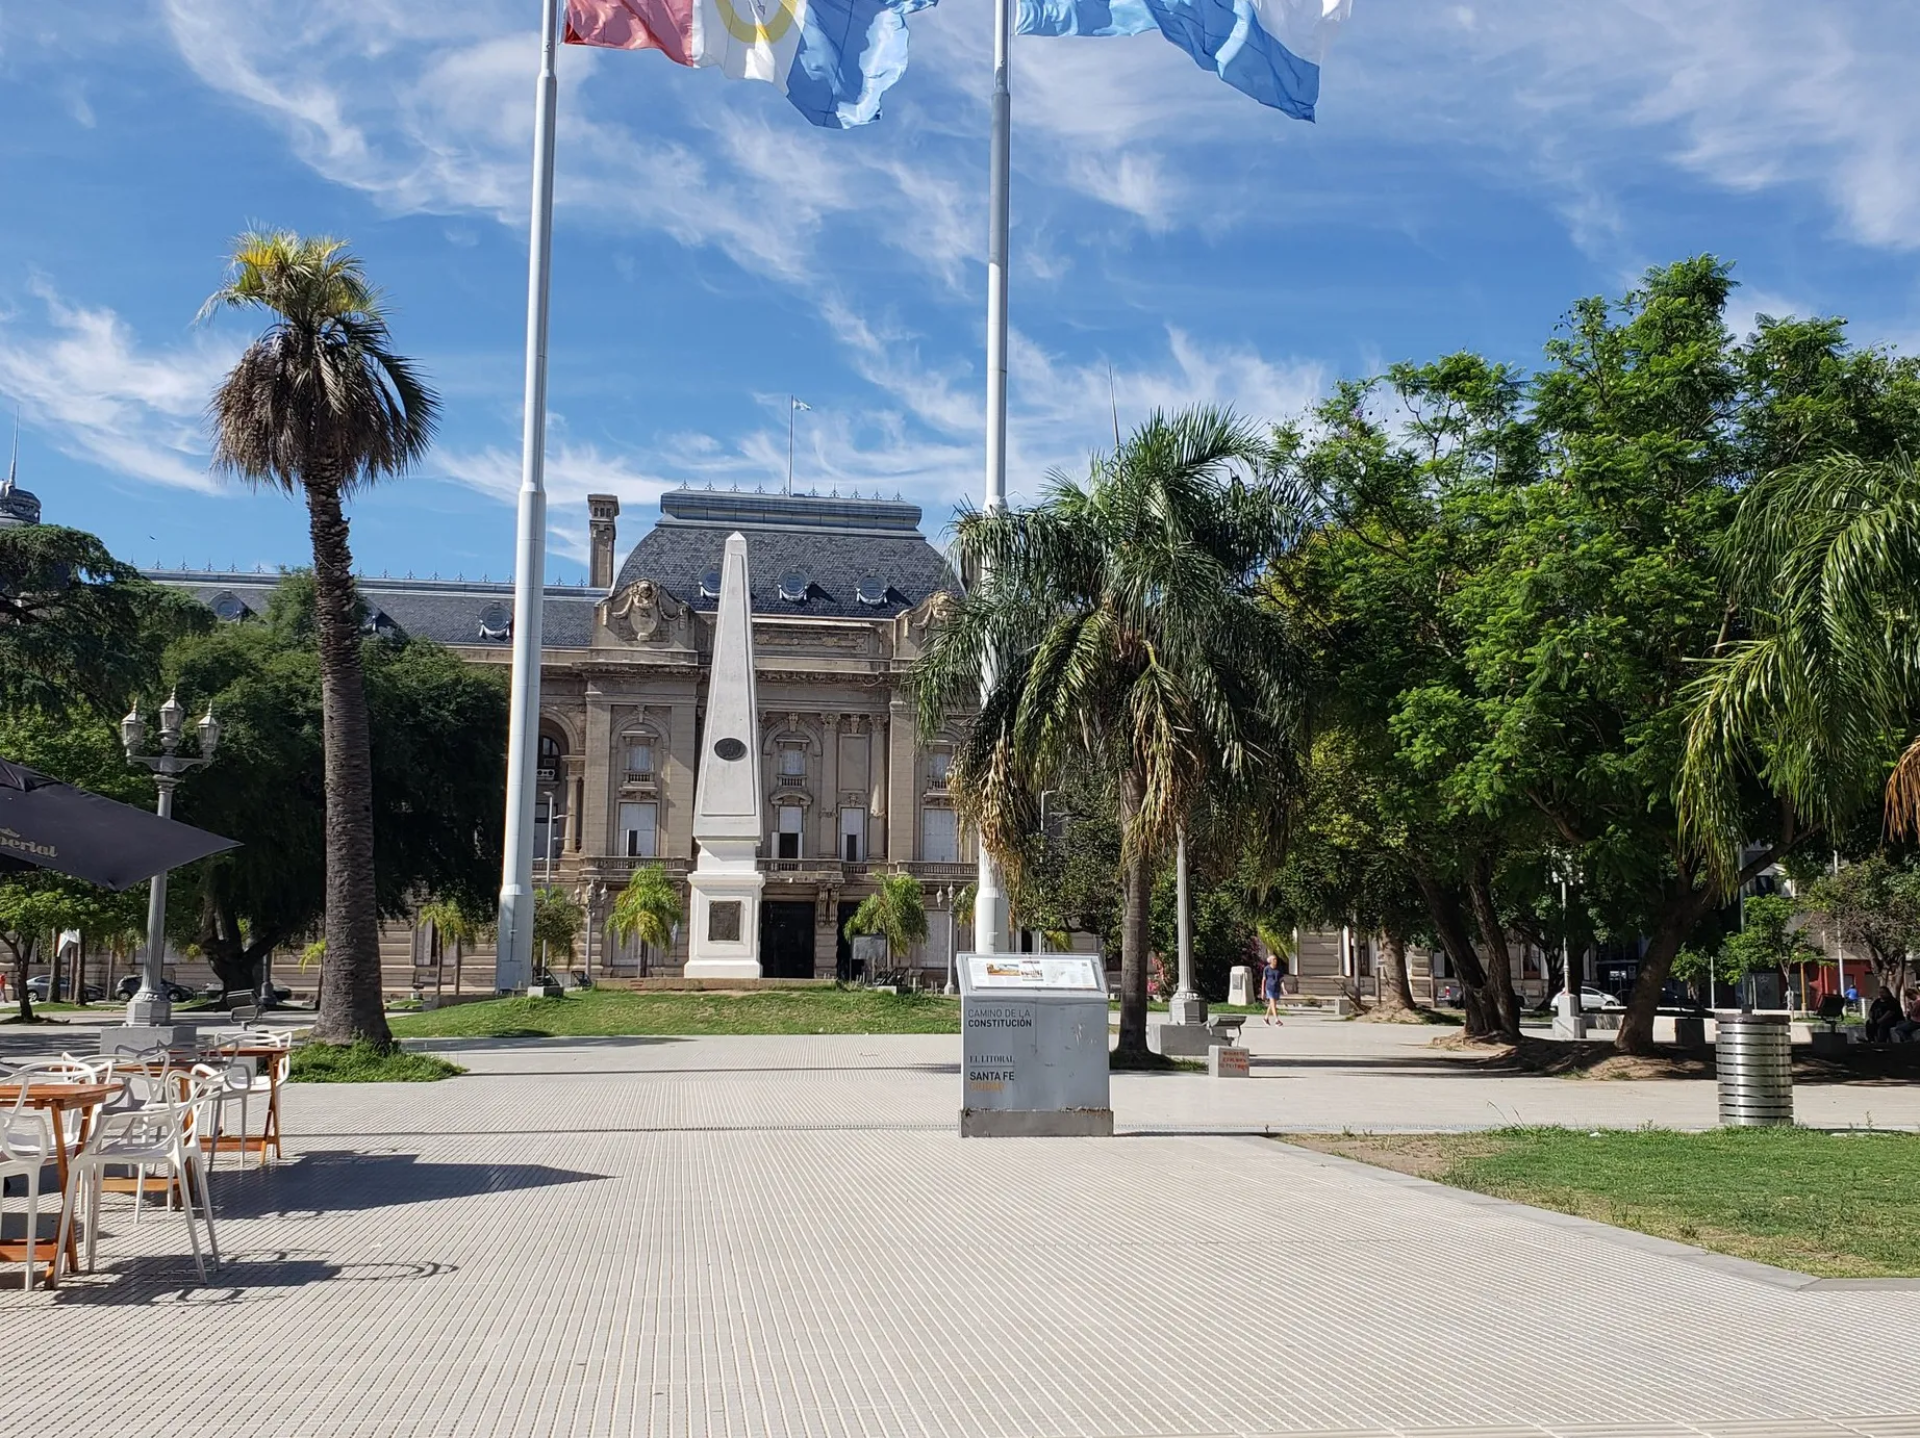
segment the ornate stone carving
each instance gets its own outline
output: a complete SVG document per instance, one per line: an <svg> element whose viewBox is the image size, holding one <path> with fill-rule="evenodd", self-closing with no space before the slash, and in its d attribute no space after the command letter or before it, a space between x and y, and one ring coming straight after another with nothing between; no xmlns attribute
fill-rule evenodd
<svg viewBox="0 0 1920 1438"><path fill-rule="evenodd" d="M685 615L685 607L652 580L641 579L631 583L598 605L601 623L617 637L630 642L648 642L659 637Z"/></svg>

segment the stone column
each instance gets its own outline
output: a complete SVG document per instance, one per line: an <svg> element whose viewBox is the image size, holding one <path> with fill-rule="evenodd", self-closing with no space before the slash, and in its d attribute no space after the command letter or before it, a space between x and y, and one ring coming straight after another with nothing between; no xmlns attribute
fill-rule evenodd
<svg viewBox="0 0 1920 1438"><path fill-rule="evenodd" d="M835 713L821 715L823 755L818 788L814 796L816 804L816 834L824 837L819 845L808 845L806 857L833 853L836 832L839 782L839 749L841 716Z"/></svg>
<svg viewBox="0 0 1920 1438"><path fill-rule="evenodd" d="M588 756L568 754L564 761L567 808L564 844L566 853L577 855L581 852L585 781Z"/></svg>
<svg viewBox="0 0 1920 1438"><path fill-rule="evenodd" d="M913 704L904 696L896 692L890 705L888 783L889 811L887 859L894 863L912 862L917 858L919 795L916 718Z"/></svg>
<svg viewBox="0 0 1920 1438"><path fill-rule="evenodd" d="M886 841L888 812L886 719L875 715L870 721L869 740L869 817L866 850L866 857L870 859L883 856L888 852Z"/></svg>
<svg viewBox="0 0 1920 1438"><path fill-rule="evenodd" d="M614 784L612 756L612 707L606 695L595 690L590 682L586 703L583 749L584 781L576 847L593 856L602 856L609 852Z"/></svg>
<svg viewBox="0 0 1920 1438"><path fill-rule="evenodd" d="M656 755L655 761L660 783L659 837L658 850L663 857L693 858L691 819L695 782L697 721L694 702L690 698L670 706L664 755Z"/></svg>

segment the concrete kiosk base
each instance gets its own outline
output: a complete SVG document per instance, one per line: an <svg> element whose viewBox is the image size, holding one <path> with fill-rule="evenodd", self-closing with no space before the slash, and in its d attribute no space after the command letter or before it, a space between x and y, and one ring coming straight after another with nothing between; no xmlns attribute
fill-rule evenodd
<svg viewBox="0 0 1920 1438"><path fill-rule="evenodd" d="M1185 1024L1165 1022L1150 1032L1150 1043L1157 1035L1157 1052L1166 1057L1205 1057L1210 1046L1219 1042L1209 1025L1204 1022Z"/></svg>
<svg viewBox="0 0 1920 1438"><path fill-rule="evenodd" d="M1016 1110L962 1109L960 1115L960 1133L962 1137L1111 1137L1114 1132L1114 1113L1109 1109Z"/></svg>
<svg viewBox="0 0 1920 1438"><path fill-rule="evenodd" d="M156 1048L190 1048L195 1045L197 1029L193 1024L169 1024L165 1025L126 1025L108 1026L100 1029L99 1050L103 1055L140 1053Z"/></svg>

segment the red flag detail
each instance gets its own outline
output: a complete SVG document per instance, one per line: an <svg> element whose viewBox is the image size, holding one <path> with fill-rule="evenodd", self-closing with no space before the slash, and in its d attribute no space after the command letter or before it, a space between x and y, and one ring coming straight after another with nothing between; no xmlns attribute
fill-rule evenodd
<svg viewBox="0 0 1920 1438"><path fill-rule="evenodd" d="M634 49L655 48L683 66L692 66L691 47L694 0L567 0L565 43L612 48Z"/></svg>

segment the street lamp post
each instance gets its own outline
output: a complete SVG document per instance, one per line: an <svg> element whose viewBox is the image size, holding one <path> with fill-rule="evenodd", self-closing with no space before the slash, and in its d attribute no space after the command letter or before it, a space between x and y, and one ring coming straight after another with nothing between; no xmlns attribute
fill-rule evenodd
<svg viewBox="0 0 1920 1438"><path fill-rule="evenodd" d="M1580 981L1571 964L1570 925L1570 905L1571 857L1564 854L1555 854L1554 873L1558 881L1562 912L1563 1004L1562 1011L1555 1019L1555 1034L1574 1040L1586 1039L1587 1021L1583 1012L1580 993Z"/></svg>
<svg viewBox="0 0 1920 1438"><path fill-rule="evenodd" d="M136 706L120 723L121 738L128 762L147 766L154 774L158 793L157 812L161 818L171 818L173 793L184 774L212 763L222 729L210 707L197 724L199 756L190 758L179 754L185 710L172 694L159 711L159 753L153 754L138 752L145 746L147 722ZM129 1025L156 1026L171 1023L171 1004L164 978L164 922L168 877L164 869L150 880L147 953L139 991L128 1001L127 1020Z"/></svg>
<svg viewBox="0 0 1920 1438"><path fill-rule="evenodd" d="M1187 845L1185 829L1183 824L1177 831L1176 860L1176 903L1178 968L1177 991L1170 1000L1168 1022L1177 1025L1204 1025L1207 1021L1207 1004L1194 988L1192 958Z"/></svg>

